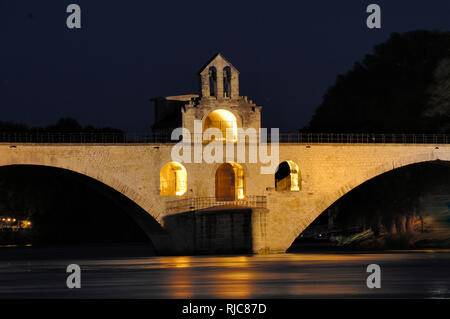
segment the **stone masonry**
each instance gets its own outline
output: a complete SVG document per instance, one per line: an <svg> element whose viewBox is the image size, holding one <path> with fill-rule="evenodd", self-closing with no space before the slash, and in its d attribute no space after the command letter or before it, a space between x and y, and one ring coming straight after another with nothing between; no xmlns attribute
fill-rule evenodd
<svg viewBox="0 0 450 319"><path fill-rule="evenodd" d="M216 194L216 173L221 163L182 163L187 173L187 191L181 196L160 196L160 173L163 166L172 161L171 154L174 143L122 144L22 144L0 143L0 166L13 165L40 165L70 170L95 179L123 194L133 201L148 214L133 216L149 236L158 252L162 254L177 254L202 252L217 251L215 246L236 248L240 251L247 249L255 253L285 252L296 238L309 224L338 199L357 186L379 175L394 169L416 163L432 161L450 161L450 145L417 144L321 144L283 143L279 145L279 163L288 160L297 163L299 170L299 191L275 191L274 174L260 174L261 163L240 163L244 172L246 196L255 195L265 196L267 204L265 209L224 209L214 212L188 212L179 216L185 223L168 216L165 209L167 201L201 197L213 198ZM218 109L228 110L235 115L238 127L260 129L261 108L246 98L239 96L238 71L219 54L205 66L200 73L201 83L201 94L167 98L159 98L157 108L159 122L170 123L170 115L181 112L177 120L183 127L193 130L193 120L204 120L211 111ZM227 65L231 71L230 83L220 80L224 77L222 71ZM218 78L214 95L210 96L211 73L213 80ZM165 113L163 109L168 104L172 109ZM234 241L229 244L225 243L230 237ZM228 86L228 93L224 93L224 85ZM216 74L209 69L214 65ZM198 213L195 221L191 215ZM233 217L226 214L240 214ZM165 127L160 123L156 128ZM183 232L183 227L189 230Z"/></svg>

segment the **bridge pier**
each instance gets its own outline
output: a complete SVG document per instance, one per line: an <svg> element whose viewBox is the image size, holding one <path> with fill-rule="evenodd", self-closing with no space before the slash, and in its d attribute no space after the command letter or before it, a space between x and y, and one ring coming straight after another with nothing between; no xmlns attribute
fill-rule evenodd
<svg viewBox="0 0 450 319"><path fill-rule="evenodd" d="M266 221L268 210L263 208L230 207L223 206L219 207L179 213L168 215L164 217L164 229L170 234L176 250L178 254L185 254L189 255L198 254L218 254L241 253L264 253L268 251L266 244Z"/></svg>

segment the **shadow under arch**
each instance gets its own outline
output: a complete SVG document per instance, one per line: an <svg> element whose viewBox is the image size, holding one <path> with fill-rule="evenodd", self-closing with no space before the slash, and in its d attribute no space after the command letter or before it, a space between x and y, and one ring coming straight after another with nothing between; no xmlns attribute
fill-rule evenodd
<svg viewBox="0 0 450 319"><path fill-rule="evenodd" d="M131 199L114 188L108 185L103 182L85 174L75 171L71 169L54 166L37 164L7 164L5 165L0 165L0 175L2 170L10 168L21 168L36 169L43 168L47 170L51 170L57 172L63 172L66 177L77 182L84 187L104 197L114 205L118 207L129 216L132 221L139 227L149 240L154 251L160 255L171 253L170 239L166 232L153 216L148 213L141 207Z"/></svg>
<svg viewBox="0 0 450 319"><path fill-rule="evenodd" d="M305 216L302 216L306 222L303 223L306 227L301 225L296 227L287 249L292 246L293 243L308 226L326 210L342 197L357 187L379 176L397 169L421 163L430 163L434 162L439 163L450 163L450 152L434 152L433 152L403 157L396 160L390 161L366 172L359 177L354 179L340 187L329 195L323 197L316 207Z"/></svg>

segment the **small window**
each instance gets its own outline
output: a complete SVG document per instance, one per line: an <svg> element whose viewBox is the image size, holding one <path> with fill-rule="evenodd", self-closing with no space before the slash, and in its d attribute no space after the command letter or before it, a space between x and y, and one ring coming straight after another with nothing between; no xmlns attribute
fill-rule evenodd
<svg viewBox="0 0 450 319"><path fill-rule="evenodd" d="M299 170L297 164L292 161L285 161L280 163L275 173L275 187L276 191L300 191L300 177Z"/></svg>
<svg viewBox="0 0 450 319"><path fill-rule="evenodd" d="M215 67L210 67L209 70L209 82L210 96L218 97L217 96L217 71Z"/></svg>
<svg viewBox="0 0 450 319"><path fill-rule="evenodd" d="M177 162L169 162L162 167L160 174L160 195L165 196L181 196L185 194L187 190L187 173L185 167L181 164Z"/></svg>
<svg viewBox="0 0 450 319"><path fill-rule="evenodd" d="M225 66L223 70L223 93L224 97L231 97L231 69L229 66Z"/></svg>

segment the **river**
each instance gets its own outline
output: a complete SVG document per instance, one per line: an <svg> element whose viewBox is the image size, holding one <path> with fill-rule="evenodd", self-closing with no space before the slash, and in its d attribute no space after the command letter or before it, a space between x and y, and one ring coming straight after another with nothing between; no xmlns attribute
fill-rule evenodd
<svg viewBox="0 0 450 319"><path fill-rule="evenodd" d="M77 254L82 248L65 247L27 250L23 248L0 247L0 299L11 298L355 298L450 298L450 250L362 252L308 252L292 254L271 255L209 256L180 256L174 257L142 256L138 250L128 250L132 253L116 256L105 256L105 249L93 250L86 254ZM75 263L81 267L81 289L67 289L66 284L66 266ZM366 269L368 264L378 264L381 268L381 289L368 289L366 283L367 274Z"/></svg>

